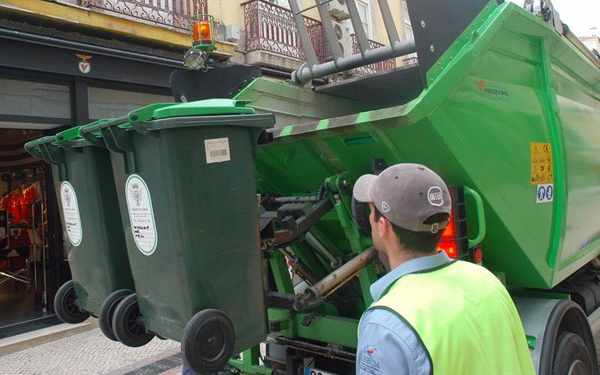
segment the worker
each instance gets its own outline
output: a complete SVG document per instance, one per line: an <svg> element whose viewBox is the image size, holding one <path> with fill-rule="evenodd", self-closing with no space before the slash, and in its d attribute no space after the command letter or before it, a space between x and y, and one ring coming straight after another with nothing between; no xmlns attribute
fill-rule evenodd
<svg viewBox="0 0 600 375"><path fill-rule="evenodd" d="M485 268L468 262L451 260L444 251L437 251L442 231L448 225L451 208L451 199L447 186L437 174L425 166L416 164L398 164L387 168L378 175L363 175L355 183L353 194L357 201L369 204L372 242L389 271L369 288L374 301L363 315L359 327L356 363L356 375L423 375L427 374L446 375L535 375L521 321L511 298L502 283Z"/></svg>

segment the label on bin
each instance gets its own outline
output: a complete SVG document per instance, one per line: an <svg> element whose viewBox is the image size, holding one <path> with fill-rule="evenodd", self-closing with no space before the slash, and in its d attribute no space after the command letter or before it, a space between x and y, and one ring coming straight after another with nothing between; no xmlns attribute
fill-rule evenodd
<svg viewBox="0 0 600 375"><path fill-rule="evenodd" d="M79 246L82 240L82 228L77 197L74 188L68 181L62 181L60 192L63 211L64 221L68 238L73 246Z"/></svg>
<svg viewBox="0 0 600 375"><path fill-rule="evenodd" d="M231 160L230 153L229 142L228 138L219 138L217 139L207 139L204 141L206 154L206 160L207 164L223 162Z"/></svg>
<svg viewBox="0 0 600 375"><path fill-rule="evenodd" d="M148 256L153 254L156 249L158 237L157 235L151 197L148 187L142 178L139 175L133 174L128 177L126 183L125 190L127 205L132 233L135 243L141 253Z"/></svg>

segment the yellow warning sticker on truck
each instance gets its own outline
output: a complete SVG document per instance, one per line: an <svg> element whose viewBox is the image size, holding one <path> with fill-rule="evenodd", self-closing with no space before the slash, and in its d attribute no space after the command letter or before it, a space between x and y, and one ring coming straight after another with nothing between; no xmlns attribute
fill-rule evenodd
<svg viewBox="0 0 600 375"><path fill-rule="evenodd" d="M551 144L549 143L534 143L530 143L531 159L531 177L530 182L532 185L547 184L553 183L553 166Z"/></svg>

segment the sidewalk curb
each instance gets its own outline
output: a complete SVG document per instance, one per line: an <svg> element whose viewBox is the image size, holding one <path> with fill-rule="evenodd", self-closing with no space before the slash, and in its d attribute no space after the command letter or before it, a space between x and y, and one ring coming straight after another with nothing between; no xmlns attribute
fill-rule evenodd
<svg viewBox="0 0 600 375"><path fill-rule="evenodd" d="M62 324L55 326L40 329L35 331L29 332L23 334L0 339L0 356L3 356L31 348L50 342L88 331L97 328L98 324L96 319L91 318L80 324Z"/></svg>
<svg viewBox="0 0 600 375"><path fill-rule="evenodd" d="M162 360L168 359L181 353L180 347L173 348L143 360L118 369L112 371L104 375L121 375L133 373L137 370L141 370ZM181 364L178 365L170 368L166 368L162 371L157 369L146 369L140 373L149 374L158 374L162 375L181 374Z"/></svg>

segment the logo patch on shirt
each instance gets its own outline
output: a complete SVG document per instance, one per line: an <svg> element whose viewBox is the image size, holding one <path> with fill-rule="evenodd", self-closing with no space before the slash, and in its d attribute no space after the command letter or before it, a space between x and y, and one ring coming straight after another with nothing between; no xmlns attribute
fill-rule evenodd
<svg viewBox="0 0 600 375"><path fill-rule="evenodd" d="M363 350L363 354L360 359L360 367L361 373L365 373L375 375L379 374L380 370L380 364L376 358L377 354L377 349L375 345L367 345Z"/></svg>

